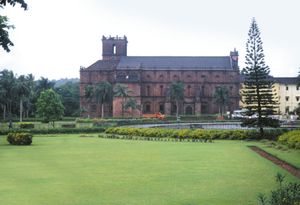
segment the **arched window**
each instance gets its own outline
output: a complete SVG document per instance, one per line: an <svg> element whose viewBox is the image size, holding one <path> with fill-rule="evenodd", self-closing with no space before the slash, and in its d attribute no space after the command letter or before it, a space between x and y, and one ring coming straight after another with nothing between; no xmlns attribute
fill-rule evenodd
<svg viewBox="0 0 300 205"><path fill-rule="evenodd" d="M160 81L163 81L164 80L164 76L162 75L160 75L159 78Z"/></svg>
<svg viewBox="0 0 300 205"><path fill-rule="evenodd" d="M113 54L116 55L116 45L114 43L113 48Z"/></svg>
<svg viewBox="0 0 300 205"><path fill-rule="evenodd" d="M205 86L203 84L201 87L201 93L202 95L200 96L205 96Z"/></svg>
<svg viewBox="0 0 300 205"><path fill-rule="evenodd" d="M193 114L193 110L192 105L191 107L190 105L186 107L185 110L185 114L188 115L192 115Z"/></svg>
<svg viewBox="0 0 300 205"><path fill-rule="evenodd" d="M163 85L160 85L160 96L163 96L164 92L163 94Z"/></svg>
<svg viewBox="0 0 300 205"><path fill-rule="evenodd" d="M151 86L147 85L146 90L146 96L150 96L150 87Z"/></svg>
<svg viewBox="0 0 300 205"><path fill-rule="evenodd" d="M191 75L187 75L186 79L188 82L192 81L192 76Z"/></svg>
<svg viewBox="0 0 300 205"><path fill-rule="evenodd" d="M191 85L188 85L187 88L187 94L189 98L191 95Z"/></svg>
<svg viewBox="0 0 300 205"><path fill-rule="evenodd" d="M143 107L144 109L144 113L151 113L151 106L150 102L146 102Z"/></svg>
<svg viewBox="0 0 300 205"><path fill-rule="evenodd" d="M173 78L174 81L179 81L179 77L176 75L174 75Z"/></svg>
<svg viewBox="0 0 300 205"><path fill-rule="evenodd" d="M177 107L175 103L174 105L172 102L171 109L171 115L175 115L177 111Z"/></svg>
<svg viewBox="0 0 300 205"><path fill-rule="evenodd" d="M164 103L160 103L159 106L159 112L163 114L164 114L165 110L164 109Z"/></svg>

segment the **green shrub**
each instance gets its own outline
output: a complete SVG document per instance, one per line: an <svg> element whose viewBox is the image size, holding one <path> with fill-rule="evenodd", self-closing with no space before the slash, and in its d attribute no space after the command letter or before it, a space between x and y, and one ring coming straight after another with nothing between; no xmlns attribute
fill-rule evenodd
<svg viewBox="0 0 300 205"><path fill-rule="evenodd" d="M12 145L30 145L32 142L32 134L28 133L9 133L7 136L7 141Z"/></svg>
<svg viewBox="0 0 300 205"><path fill-rule="evenodd" d="M142 128L120 127L111 127L107 128L105 132L109 134L114 134L128 136L137 136L151 138L173 138L183 140L187 139L198 140L202 140L207 141L205 140L222 139L240 140L249 139L261 139L259 131L253 130L215 130L193 129L183 129L179 130L175 129L153 128ZM282 134L286 130L279 129L274 130L266 130L265 135L266 139L277 139L278 135Z"/></svg>
<svg viewBox="0 0 300 205"><path fill-rule="evenodd" d="M21 130L22 129L33 129L34 128L34 124L29 122L22 122L18 123L18 124Z"/></svg>
<svg viewBox="0 0 300 205"><path fill-rule="evenodd" d="M276 177L276 181L278 184L278 188L272 191L269 198L267 197L263 194L259 194L258 199L260 203L260 205L299 205L300 203L300 183L296 182L292 183L284 183L285 176L282 175L278 173Z"/></svg>
<svg viewBox="0 0 300 205"><path fill-rule="evenodd" d="M288 132L287 132L283 134L278 138L278 142L279 142L286 145L290 148L300 149L300 130L296 130Z"/></svg>

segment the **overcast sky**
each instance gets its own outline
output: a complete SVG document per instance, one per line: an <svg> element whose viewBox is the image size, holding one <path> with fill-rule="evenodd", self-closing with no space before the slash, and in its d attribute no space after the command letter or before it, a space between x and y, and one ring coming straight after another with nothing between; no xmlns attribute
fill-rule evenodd
<svg viewBox="0 0 300 205"><path fill-rule="evenodd" d="M171 0L71 0L26 0L30 8L26 12L17 5L15 7L7 6L1 10L2 14L8 15L11 23L15 25L16 29L10 31L10 36L15 45L8 54L0 50L0 69L7 69L12 70L19 75L32 73L37 79L42 76L50 79L69 78L79 77L79 66L87 67L102 58L102 48L101 41L102 35L109 36L126 35L128 39L128 56L227 56L235 47L239 52L240 56L239 61L240 68L244 68L245 56L245 46L252 17L256 18L264 44L265 58L266 63L271 69L271 75L278 77L291 77L297 75L300 65L300 0L253 0L249 1L241 0L187 0L183 1Z"/></svg>

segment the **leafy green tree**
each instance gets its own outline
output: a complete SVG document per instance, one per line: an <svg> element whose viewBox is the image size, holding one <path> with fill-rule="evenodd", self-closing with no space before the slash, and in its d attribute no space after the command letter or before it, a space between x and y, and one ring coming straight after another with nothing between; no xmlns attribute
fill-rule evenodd
<svg viewBox="0 0 300 205"><path fill-rule="evenodd" d="M295 112L298 116L299 117L300 117L300 103L297 105L299 106L294 109L294 114Z"/></svg>
<svg viewBox="0 0 300 205"><path fill-rule="evenodd" d="M40 95L37 102L37 115L43 119L43 122L52 122L52 126L54 127L54 123L56 120L60 120L63 116L64 112L64 107L60 99L59 95L52 90L53 89L50 89L43 91Z"/></svg>
<svg viewBox="0 0 300 205"><path fill-rule="evenodd" d="M263 44L260 36L260 32L256 23L255 19L253 19L249 30L247 43L246 46L246 66L244 70L245 72L245 80L244 82L245 88L242 94L244 103L246 104L246 109L248 109L248 115L252 115L256 113L258 116L255 123L259 129L262 137L263 135L263 127L267 125L268 120L264 119L269 115L274 114L277 103L272 91L273 87L273 82L269 76L270 69L265 63L264 57L265 57L262 45Z"/></svg>
<svg viewBox="0 0 300 205"><path fill-rule="evenodd" d="M122 113L122 117L124 117L125 106L127 99L130 95L132 92L126 85L122 84L116 84L113 90L114 92L114 97L120 97L121 99Z"/></svg>
<svg viewBox="0 0 300 205"><path fill-rule="evenodd" d="M9 34L8 30L14 28L14 26L9 24L8 19L6 16L0 16L0 43L2 47L6 52L10 52L10 48L9 47L14 45L12 41L9 38Z"/></svg>
<svg viewBox="0 0 300 205"><path fill-rule="evenodd" d="M0 14L0 44L5 51L10 52L10 48L9 47L14 45L10 39L9 40L9 35L8 31L9 29L13 29L14 27L13 25L9 25L7 16L1 16ZM7 3L13 6L17 5L15 4L20 4L22 8L27 9L27 4L22 0L0 0L0 9L1 9L8 4Z"/></svg>
<svg viewBox="0 0 300 205"><path fill-rule="evenodd" d="M79 114L79 83L67 82L67 83L60 86L55 89L56 93L60 95L62 102L65 108L65 116L78 116Z"/></svg>
<svg viewBox="0 0 300 205"><path fill-rule="evenodd" d="M106 103L110 103L112 101L113 93L112 86L109 82L105 81L96 85L94 91L94 95L96 99L97 105L101 104L101 116L103 119L104 115L104 104Z"/></svg>
<svg viewBox="0 0 300 205"><path fill-rule="evenodd" d="M170 96L171 100L175 101L176 105L176 115L178 118L179 114L179 106L180 102L184 99L184 86L183 82L173 82L170 86Z"/></svg>
<svg viewBox="0 0 300 205"><path fill-rule="evenodd" d="M219 87L217 87L217 90L216 88L214 95L214 99L216 103L219 107L219 112L220 116L224 117L223 116L224 111L225 113L225 107L228 103L229 96L227 87L223 86Z"/></svg>
<svg viewBox="0 0 300 205"><path fill-rule="evenodd" d="M22 8L24 8L26 11L27 7L27 3L23 0L0 0L0 5L6 6L7 4L7 3L13 6L17 5L15 4L20 4Z"/></svg>

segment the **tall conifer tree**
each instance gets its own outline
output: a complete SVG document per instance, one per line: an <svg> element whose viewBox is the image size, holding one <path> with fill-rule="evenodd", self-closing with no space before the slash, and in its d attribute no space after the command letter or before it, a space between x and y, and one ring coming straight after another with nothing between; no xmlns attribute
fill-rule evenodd
<svg viewBox="0 0 300 205"><path fill-rule="evenodd" d="M243 100L246 105L246 109L248 109L248 115L252 115L257 113L258 117L250 122L255 125L259 128L262 137L263 135L263 127L271 125L270 123L272 120L267 118L268 114L269 115L275 114L275 109L277 104L276 99L272 92L273 86L273 81L269 75L270 69L265 63L265 57L262 45L263 43L260 36L260 32L257 23L253 17L251 24L248 35L248 39L246 45L246 66L244 70L245 77L243 94Z"/></svg>

